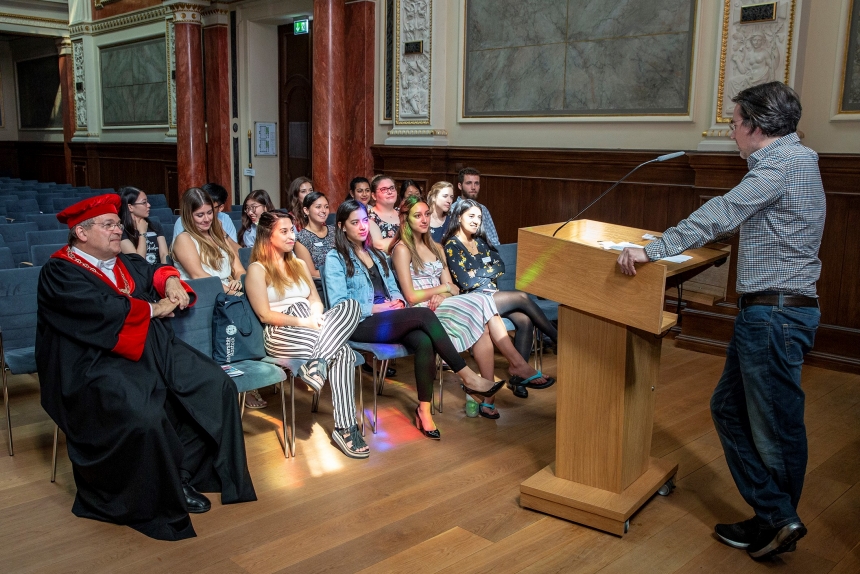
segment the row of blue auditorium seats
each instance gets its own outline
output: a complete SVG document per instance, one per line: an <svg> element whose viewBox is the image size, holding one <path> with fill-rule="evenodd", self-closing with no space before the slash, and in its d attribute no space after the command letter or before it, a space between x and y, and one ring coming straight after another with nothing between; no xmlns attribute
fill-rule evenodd
<svg viewBox="0 0 860 574"><path fill-rule="evenodd" d="M93 194L79 194L71 197L55 194L39 194L28 196L21 193L7 194L0 192L0 217L3 221L22 219L25 214L57 213L69 206ZM173 215L173 211L167 206L166 196L155 194L148 197L154 215L162 215L166 214Z"/></svg>
<svg viewBox="0 0 860 574"><path fill-rule="evenodd" d="M53 222L57 223L54 215L27 216L38 220L24 223L13 223L0 226L0 269L6 269L18 267L26 263L37 265L42 265L52 253L67 243L68 235L68 229L63 226L53 226L49 218L53 218ZM161 224L167 244L170 246L173 238L174 223L177 216L169 213L161 217L150 216Z"/></svg>

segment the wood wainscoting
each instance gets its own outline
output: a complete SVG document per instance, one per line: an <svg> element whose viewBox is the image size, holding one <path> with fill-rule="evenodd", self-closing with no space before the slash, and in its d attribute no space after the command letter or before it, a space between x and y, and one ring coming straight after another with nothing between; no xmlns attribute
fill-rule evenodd
<svg viewBox="0 0 860 574"><path fill-rule="evenodd" d="M375 172L390 175L399 182L407 178L416 180L425 192L435 181L446 180L456 185L458 171L467 165L482 172L480 200L489 209L503 243L516 242L518 228L549 223L570 218L638 164L654 158L659 152L633 151L389 146L372 146ZM860 374L860 249L860 191L856 184L860 176L860 155L821 154L819 164L827 197L827 217L820 254L823 266L817 289L821 298L822 318L814 350L807 356L807 363ZM739 182L747 171L746 162L735 153L712 153L690 152L684 157L643 167L587 212L585 218L658 231L678 223L707 200L726 192ZM674 328L679 346L722 355L731 335L737 305L735 258L731 258L726 299L711 305L683 300L680 324ZM676 309L671 290L667 297L667 308ZM726 240L737 253L737 235Z"/></svg>

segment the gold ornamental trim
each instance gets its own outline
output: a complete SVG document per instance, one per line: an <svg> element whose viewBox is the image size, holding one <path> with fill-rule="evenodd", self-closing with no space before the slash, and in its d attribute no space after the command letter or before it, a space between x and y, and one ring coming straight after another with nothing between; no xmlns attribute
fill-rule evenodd
<svg viewBox="0 0 860 574"><path fill-rule="evenodd" d="M65 30L69 28L69 24L67 20L23 15L8 13L0 13L0 23L8 24L29 25Z"/></svg>
<svg viewBox="0 0 860 574"><path fill-rule="evenodd" d="M444 129L400 129L394 128L387 131L387 135L392 136L439 136L448 137L448 131Z"/></svg>
<svg viewBox="0 0 860 574"><path fill-rule="evenodd" d="M137 26L151 22L163 20L166 16L170 14L170 10L163 6L159 6L150 8L97 21L97 22L78 24L70 27L70 32L72 36L81 35L96 35Z"/></svg>
<svg viewBox="0 0 860 574"><path fill-rule="evenodd" d="M94 3L94 7L96 10L100 10L104 8L104 6L115 3L121 1L119 0L95 0Z"/></svg>

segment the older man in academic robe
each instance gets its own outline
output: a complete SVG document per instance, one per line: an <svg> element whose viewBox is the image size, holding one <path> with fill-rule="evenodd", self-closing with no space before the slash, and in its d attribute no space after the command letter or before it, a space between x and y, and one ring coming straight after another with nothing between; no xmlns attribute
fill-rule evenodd
<svg viewBox="0 0 860 574"><path fill-rule="evenodd" d="M127 525L155 539L176 540L196 536L188 513L206 512L211 504L199 491L220 492L223 504L257 499L248 472L235 384L213 360L174 337L168 318L194 301L194 293L171 266L150 265L137 254L120 254L119 196L108 194L84 200L58 214L58 219L70 227L69 245L56 252L42 269L38 291L38 323L36 352L43 407L65 433L77 490L72 512L78 516Z"/></svg>

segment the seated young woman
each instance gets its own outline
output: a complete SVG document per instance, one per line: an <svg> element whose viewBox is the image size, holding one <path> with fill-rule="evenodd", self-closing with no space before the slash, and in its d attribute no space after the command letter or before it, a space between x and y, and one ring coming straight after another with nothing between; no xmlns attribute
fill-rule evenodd
<svg viewBox="0 0 860 574"><path fill-rule="evenodd" d="M370 230L371 238L374 248L387 252L399 228L400 222L399 214L396 207L398 195L397 189L392 178L384 175L376 175L370 183L373 201L373 207L369 207Z"/></svg>
<svg viewBox="0 0 860 574"><path fill-rule="evenodd" d="M505 267L498 252L488 242L482 228L482 213L479 203L465 198L454 205L449 216L449 222L443 243L449 269L455 282L462 292L484 292L492 294L500 315L510 320L516 327L514 346L524 359L528 361L533 341L533 329L535 325L556 344L558 335L557 329L525 292L517 291L500 291L494 281L504 273ZM516 375L509 380L516 396L528 395L522 387L542 389L550 386L556 381L539 373L525 378Z"/></svg>
<svg viewBox="0 0 860 574"><path fill-rule="evenodd" d="M128 254L135 253L143 257L151 265L167 262L168 249L161 225L156 221L150 221L149 216L151 207L144 192L134 187L128 186L120 189L121 204L119 216L123 227L121 246L122 252Z"/></svg>
<svg viewBox="0 0 860 574"><path fill-rule="evenodd" d="M242 224L238 236L242 247L249 248L253 247L257 231L257 226L259 218L262 213L272 211L274 206L267 192L260 189L251 192L245 199L243 203L242 218Z"/></svg>
<svg viewBox="0 0 860 574"><path fill-rule="evenodd" d="M229 294L240 294L242 289L241 277L245 272L237 254L238 246L226 236L215 213L211 197L200 188L189 188L182 196L180 203L180 215L185 230L174 238L171 253L175 266L183 280L196 279L214 276L220 279L225 292ZM248 408L265 408L267 403L256 390L247 393L245 403Z"/></svg>
<svg viewBox="0 0 860 574"><path fill-rule="evenodd" d="M341 301L325 312L305 263L294 255L295 231L291 217L280 210L262 214L258 222L257 239L252 250L245 285L247 295L254 311L264 325L264 341L267 354L273 357L307 359L296 374L319 393L327 378L331 383L333 411L335 423L332 439L345 455L352 458L368 458L369 448L363 440L357 426L354 393L354 354L346 342L358 324L360 309L358 302L348 299Z"/></svg>
<svg viewBox="0 0 860 574"><path fill-rule="evenodd" d="M471 395L492 396L504 383L495 384L472 371L459 354L433 311L427 307L406 308L405 299L399 290L386 256L372 245L369 238L369 221L364 205L349 198L339 206L336 216L335 249L328 254L323 271L331 305L350 299L356 299L361 307L360 321L352 336L353 341L372 343L401 343L414 355L414 367L419 404L415 411L417 428L427 437L438 440L441 435L433 421L430 408L435 374L435 353L439 354L462 380L463 386Z"/></svg>
<svg viewBox="0 0 860 574"><path fill-rule="evenodd" d="M448 213L454 201L454 186L449 182L445 181L441 181L434 184L428 193L427 202L431 210L430 221L430 233L433 241L440 244L442 243L442 238L447 228L448 218Z"/></svg>
<svg viewBox="0 0 860 574"><path fill-rule="evenodd" d="M431 209L417 196L405 198L400 207L401 226L392 248L392 259L402 292L411 306L427 307L435 312L459 353L471 347L482 378L494 380L494 343L509 362L510 376L546 385L547 379L539 375L518 352L510 340L491 294L483 292L459 294L459 290L452 282L441 246L431 240L429 233ZM499 418L492 396L480 402L479 415L494 419Z"/></svg>
<svg viewBox="0 0 860 574"><path fill-rule="evenodd" d="M423 193L419 185L414 180L410 179L406 179L401 183L400 190L400 202L411 196L416 196L423 199Z"/></svg>
<svg viewBox="0 0 860 574"><path fill-rule="evenodd" d="M289 206L289 212L293 217L297 232L302 230L305 226L306 222L302 208L305 196L314 190L312 181L306 177L302 176L294 179L291 183L288 190Z"/></svg>
<svg viewBox="0 0 860 574"><path fill-rule="evenodd" d="M372 200L372 196L369 179L363 177L355 177L350 182L349 196L366 206L370 204Z"/></svg>
<svg viewBox="0 0 860 574"><path fill-rule="evenodd" d="M303 204L303 210L307 223L305 228L298 232L296 237L298 244L295 252L298 257L304 261L308 268L312 277L320 278L319 269L324 265L327 254L334 246L334 225L325 225L329 214L329 204L325 195L315 191L306 195Z"/></svg>

